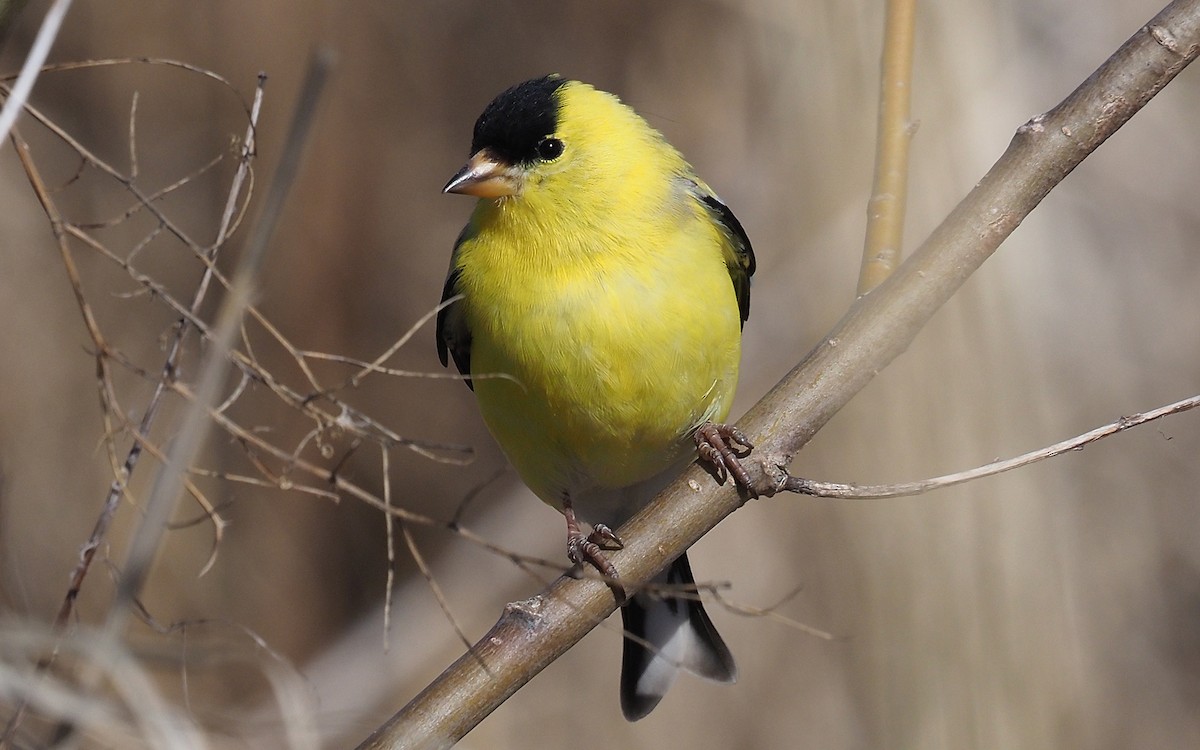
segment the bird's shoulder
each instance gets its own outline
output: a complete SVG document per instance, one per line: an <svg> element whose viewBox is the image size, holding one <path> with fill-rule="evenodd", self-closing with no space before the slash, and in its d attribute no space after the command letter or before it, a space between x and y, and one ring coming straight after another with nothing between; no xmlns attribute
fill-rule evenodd
<svg viewBox="0 0 1200 750"><path fill-rule="evenodd" d="M743 324L748 319L750 302L750 280L756 269L756 262L751 243L743 226L725 202L705 183L694 175L688 174L684 178L687 193L701 205L710 219L717 225L723 238L722 247L725 260L738 301L740 317Z"/></svg>
<svg viewBox="0 0 1200 750"><path fill-rule="evenodd" d="M451 356L460 373L467 378L466 383L473 390L473 385L470 379L471 332L463 313L463 305L457 304L462 298L461 282L462 270L457 261L459 249L470 231L470 224L463 229L456 241L436 320L436 339L438 354L442 365L446 367Z"/></svg>

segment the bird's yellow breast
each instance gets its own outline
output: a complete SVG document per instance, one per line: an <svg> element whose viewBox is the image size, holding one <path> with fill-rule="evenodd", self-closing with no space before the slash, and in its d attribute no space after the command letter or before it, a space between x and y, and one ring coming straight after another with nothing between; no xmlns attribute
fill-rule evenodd
<svg viewBox="0 0 1200 750"><path fill-rule="evenodd" d="M735 390L740 349L739 310L722 249L726 239L701 205L675 188L659 205L623 207L619 227L594 224L594 216L573 216L569 206L552 215L489 204L481 207L459 249L460 286L471 335L471 369L476 393L486 424L527 484L547 502L558 503L566 491L624 487L653 477L691 454L690 432L707 419L724 420Z"/></svg>

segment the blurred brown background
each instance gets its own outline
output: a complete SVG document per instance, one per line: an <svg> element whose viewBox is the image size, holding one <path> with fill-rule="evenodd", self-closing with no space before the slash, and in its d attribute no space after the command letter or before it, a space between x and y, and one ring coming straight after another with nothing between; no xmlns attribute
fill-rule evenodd
<svg viewBox="0 0 1200 750"><path fill-rule="evenodd" d="M260 308L297 346L371 360L438 302L451 245L471 205L438 191L465 157L475 116L499 90L552 70L618 93L667 135L734 209L754 242L760 267L746 339L739 412L755 401L831 327L852 300L870 179L881 8L870 2L446 2L113 2L76 2L51 60L161 55L228 76L248 99L259 69L270 75L260 130L257 196L264 195L310 49L328 44L340 61L261 282ZM693 555L698 578L732 584L723 596L743 606L769 607L799 588L777 613L836 636L827 642L777 621L711 608L742 669L738 686L716 686L685 677L648 720L628 726L618 713L619 629L615 618L545 671L466 738L461 747L1127 748L1200 746L1200 420L1185 414L1019 472L920 498L853 503L786 497L752 503L705 537ZM1200 73L1190 69L1068 179L935 319L909 352L873 382L796 460L796 474L835 481L896 482L953 471L1045 445L1112 419L1193 394L1200 386L1200 204L1195 201ZM387 653L380 610L386 569L383 517L361 504L212 481L205 486L231 523L213 569L200 577L213 540L206 523L171 532L145 600L158 623L190 622L186 635L135 627L128 642L213 747L283 747L289 742L262 671L279 668L240 628L250 629L299 670L313 728L301 737L327 747L353 746L463 650L403 551ZM88 341L45 220L7 143L0 154L0 613L4 622L50 622L110 480ZM922 3L913 112L920 122L913 149L908 244L914 247L999 156L1017 125L1060 100L1159 7L1158 0L930 2ZM127 66L44 76L32 101L114 166L127 170L130 99L138 92L139 185L152 192L198 167L245 130L237 100L219 86L173 69ZM390 461L395 502L444 519L504 461L482 428L470 392L456 381L374 378L345 398L406 436L475 445L477 460L461 469L397 449ZM506 562L448 535L419 531L417 536L469 637L482 635L506 601L534 594L538 584ZM111 265L79 249L86 289L113 344L153 370L172 318ZM531 497L511 472L486 488L465 516L468 527L521 553L562 558L562 520ZM78 161L26 119L21 129L72 219L104 220L128 206L128 195L90 172L71 184ZM211 240L233 167L231 160L162 203L164 212ZM79 603L80 622L100 620L136 509L128 503ZM137 255L140 266L184 296L200 271L179 246L155 240ZM295 445L268 393L248 393L238 417ZM32 2L4 46L3 71L17 70L46 4ZM389 364L439 372L430 326ZM379 451L363 449L345 467L356 482L380 492ZM141 216L104 233L105 242L127 253L154 225ZM137 419L151 386L127 373L118 378L123 409ZM218 435L205 458L212 468L245 470L238 446ZM264 345L262 361L294 378L281 351ZM145 463L134 489L143 493L153 463ZM229 268L245 228L222 261ZM186 502L179 519L200 515Z"/></svg>

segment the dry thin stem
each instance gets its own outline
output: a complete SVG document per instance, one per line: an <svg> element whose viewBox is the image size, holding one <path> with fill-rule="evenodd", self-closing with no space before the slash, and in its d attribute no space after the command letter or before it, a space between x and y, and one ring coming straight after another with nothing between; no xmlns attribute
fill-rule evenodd
<svg viewBox="0 0 1200 750"><path fill-rule="evenodd" d="M185 175L174 182L146 196L147 200L152 202L158 201L185 186L190 184L223 162L227 155L220 153L190 173ZM115 226L128 220L147 207L139 200L119 214L108 219L92 222L78 222L74 225L81 229L102 229ZM236 190L231 190L230 196L235 200L240 196ZM162 227L156 226L152 231L156 233L162 231ZM136 152L132 147L134 143L131 139L131 158ZM248 163L249 156L245 156L242 164ZM127 260L131 262L135 253L131 253ZM131 180L136 179L136 175L131 170ZM132 123L130 137L134 135Z"/></svg>
<svg viewBox="0 0 1200 750"><path fill-rule="evenodd" d="M203 441L208 420L202 407L186 415L184 428L166 456L154 490L146 504L141 526L132 539L124 574L119 580L115 605L109 612L107 635L115 644L172 512L175 498L185 487L215 519L215 510L183 474ZM55 631L62 634L95 552L103 540L143 449L153 420L169 383L173 380L187 326L203 302L203 283L189 309L179 309L181 319L154 392L125 461L117 472L91 538L85 546L56 621ZM118 355L105 343L82 291L82 284L66 241L72 236L109 256L132 273L131 261L138 249L119 259L77 226L65 223L49 195L23 141L17 147L30 181L51 222L72 287L94 345L106 428L111 441L114 415L124 414L118 407L106 363ZM204 399L212 399L224 378L226 353L252 290L250 280L259 262L268 236L260 234L260 247L252 246L243 260L237 281L222 307L220 322L214 329L227 339L214 335L198 388ZM159 218L160 226L170 230L172 224L152 203L153 197L143 194L130 177L123 177L30 107L36 118L67 143L73 145L84 160L120 182L142 206ZM222 243L246 173L254 131L252 122L244 154L229 199L229 207L212 251ZM20 705L0 741L9 741L20 722L26 706ZM261 81L251 117L256 117L262 94ZM135 130L131 124L130 154L136 154ZM99 671L80 678L83 684L94 683ZM223 525L218 518L214 524L218 542ZM192 247L196 247L180 231L172 232ZM159 296L170 299L163 289ZM49 665L49 658L38 670Z"/></svg>
<svg viewBox="0 0 1200 750"><path fill-rule="evenodd" d="M774 604L767 607L756 607L731 601L718 590L714 589L709 592L718 603L727 611L742 616L768 619L782 624L793 629L822 640L836 640L836 636L826 631L810 626L781 614L777 610L783 605L798 595L802 588L799 585Z"/></svg>
<svg viewBox="0 0 1200 750"><path fill-rule="evenodd" d="M384 513L386 537L386 547L387 569L385 586L383 647L385 652L391 649L389 641L395 570L395 528L396 522L391 514ZM392 506L391 484L390 477L390 456L389 449L385 446L381 446L381 469L383 477L383 500L388 507Z"/></svg>
<svg viewBox="0 0 1200 750"><path fill-rule="evenodd" d="M291 356L311 387L310 393L302 393L282 383L245 352L235 351L230 355L258 381L266 385L289 406L300 410L323 427L336 424L352 428L374 439L382 439L436 461L460 465L469 459L472 450L467 446L418 440L401 436L367 415L349 406L321 385L300 349L289 341L259 310L252 306L247 311L248 316ZM29 113L53 134L78 153L91 165L118 182L135 197L158 222L161 228L184 243L205 267L206 274L202 288L210 277L229 290L230 282L216 267L212 255L151 202L151 198L113 167L99 158L35 107L28 106ZM173 298L160 282L138 271L127 258L120 257L75 225L66 223L63 229L126 271L133 280L168 305L206 338L212 336L209 328L190 307ZM311 404L316 400L325 400L337 407L339 414L331 415L317 409ZM190 66L172 61L158 60L160 64L174 65L190 70ZM442 453L460 454L468 458L457 460ZM419 323L404 335L408 337L419 327ZM111 61L94 61L90 64L103 64Z"/></svg>
<svg viewBox="0 0 1200 750"><path fill-rule="evenodd" d="M1019 468L1072 451L1078 451L1090 444L1137 426L1168 416L1181 413L1200 406L1200 394L1146 412L1124 417L1069 439L1005 460L998 460L973 469L914 482L883 485L862 485L822 482L784 475L778 490L836 499L879 499L918 495Z"/></svg>
<svg viewBox="0 0 1200 750"><path fill-rule="evenodd" d="M68 623L73 604L80 591L94 553L104 539L122 497L137 465L145 443L143 439L135 439L114 479L78 565L72 574L69 589L55 621L55 627L60 630ZM177 324L158 382L134 434L139 438L149 435L168 383L174 379L183 342L189 323L190 317L181 317ZM239 198L240 187L249 169L254 133L263 95L262 78L251 110L246 140L247 146L235 175L227 201L227 213L231 213ZM84 298L78 275L68 273L83 315L101 363L109 350L102 337ZM63 223L56 208L45 193L40 176L30 160L23 156L22 162L44 208L51 217L52 226L57 226L56 235L63 233ZM205 509L217 521L214 525L216 535L215 548L224 525L206 502ZM59 237L60 248L69 269L75 266L63 237ZM203 303L203 290L198 290L191 303L189 312L194 315ZM71 228L69 233L81 239L90 240L86 235ZM123 414L123 410L105 408L104 415ZM223 242L226 223L218 234L218 246ZM192 492L195 497L203 496L193 487ZM131 154L137 150L131 142Z"/></svg>
<svg viewBox="0 0 1200 750"><path fill-rule="evenodd" d="M255 278L297 168L297 163L315 114L315 105L328 71L328 58L319 55L314 61L274 185L269 195L263 214L222 305L198 379L197 398L184 415L180 431L164 459L137 531L133 534L104 632L113 653L147 575L180 493L187 483L186 475L209 431L207 407L215 402L226 373L226 359L252 296ZM24 147L19 149L31 182L53 225L73 288L98 351L97 361L101 367L114 353L105 346L88 308L65 238L71 234L99 249L103 248L77 228L64 225ZM146 415L139 437L145 436L167 386L172 380L186 325L200 306L206 284L201 284L192 308L181 322ZM136 439L97 523L98 540L104 537L143 445ZM114 169L93 158L71 137L39 116L50 130L77 147L76 151L119 181L170 230L171 224L128 178L122 177ZM24 714L27 703L22 703L12 717L0 742L11 739ZM77 569L80 584L96 547L90 542ZM98 664L80 678L83 685L94 684L107 665ZM74 581L58 618L65 622L78 589ZM220 245L233 211L227 209L214 249ZM107 424L115 398L102 398ZM236 178L229 202L235 204L242 178ZM105 394L112 389L106 373L100 378ZM175 235L186 241L184 233L172 229ZM39 672L49 665L50 659L38 668ZM117 261L128 270L130 262Z"/></svg>
<svg viewBox="0 0 1200 750"><path fill-rule="evenodd" d="M442 372L434 372L406 370L382 366L379 359L373 362L369 362L353 357L336 353L304 350L300 350L296 353L302 358L340 363L371 373L387 375L397 377L420 379L453 380L463 380L466 376ZM331 391L337 391L335 386ZM355 375L360 379L362 375Z"/></svg>
<svg viewBox="0 0 1200 750"><path fill-rule="evenodd" d="M139 165L136 144L136 133L137 111L139 96L139 92L135 91L132 97L129 118L129 136L130 176L131 180L136 180L139 172Z"/></svg>
<svg viewBox="0 0 1200 750"><path fill-rule="evenodd" d="M111 416L125 413L115 405L116 398L107 369L106 357L110 352L83 294L82 283L66 242L68 234L90 243L90 237L63 221L28 153L28 148L22 144L18 149L22 163L38 198L51 221L70 282L97 354L97 367L101 388L103 412L107 427L106 434L113 435ZM80 561L72 573L67 593L55 619L55 630L61 633L66 626L95 553L105 537L140 457L145 442L135 440L119 469L114 470L114 479L91 534L81 551ZM179 320L159 381L136 430L138 437L148 435L160 405L166 382L173 378L189 318ZM229 195L230 214L238 199L241 185L248 170L255 125L261 105L262 90L261 79L250 114L247 144ZM130 131L131 178L122 178L109 166L106 171L132 189L132 181L136 174L136 132L134 124L136 96L131 111ZM224 524L197 488L189 484L188 489L214 521L214 554L218 546ZM150 202L180 186L196 175L190 176L146 197L139 194L136 207L127 212L126 218L134 213L137 207L148 207ZM191 312L196 313L203 301L203 292L199 291L192 301ZM80 153L85 163L98 164L99 160L84 149ZM3 737L8 739L22 712L18 710ZM216 245L224 241L225 221ZM211 555L206 570L214 559ZM206 171L212 163L199 170ZM193 72L202 72L189 66Z"/></svg>
<svg viewBox="0 0 1200 750"><path fill-rule="evenodd" d="M49 73L128 65L150 65L176 68L211 79L219 83L228 91L236 92L237 88L227 79L211 70L185 62L168 58L146 57L124 57L71 61L48 64L41 68L41 73ZM0 76L0 80L12 80L16 76ZM242 103L248 118L251 111Z"/></svg>
<svg viewBox="0 0 1200 750"><path fill-rule="evenodd" d="M28 145L14 128L11 134L15 149L32 187L48 218L70 283L86 327L96 349L95 359L96 375L99 384L102 410L105 414L109 413L107 406L116 398L111 395L111 380L104 354L107 346L91 309L83 293L81 277L69 247L62 217L49 195L44 182L33 164ZM67 623L82 580L107 529L112 516L102 514L91 536L80 552L80 561L72 575L71 584L55 621L55 631L61 633ZM18 704L0 736L0 749L10 746L27 711L31 694L27 692ZM40 678L57 655L57 647L37 665L35 679Z"/></svg>
<svg viewBox="0 0 1200 750"><path fill-rule="evenodd" d="M394 530L399 525L406 548L435 598L440 609L465 647L470 648L471 643L453 612L446 597L419 548L408 524L402 518L395 518L391 513L385 513L387 557L387 576L384 609L384 651L389 649L389 636L395 566L395 553ZM388 446L381 446L381 469L383 473L383 499L386 506L392 508L389 450Z"/></svg>
<svg viewBox="0 0 1200 750"><path fill-rule="evenodd" d="M429 587L446 619L450 623L459 639L467 649L471 649L471 643L453 612L446 597L418 547L408 524L402 519L397 519L407 549Z"/></svg>
<svg viewBox="0 0 1200 750"><path fill-rule="evenodd" d="M108 617L107 630L115 640L123 627L132 602L138 595L149 572L152 559L159 546L189 467L193 465L212 424L207 412L218 403L218 392L225 379L227 358L254 293L255 281L294 179L316 115L316 107L332 64L329 55L318 53L312 58L273 183L267 194L261 214L238 265L229 291L221 306L198 376L194 399L187 409L145 506L141 523L132 537L113 605Z"/></svg>
<svg viewBox="0 0 1200 750"><path fill-rule="evenodd" d="M511 562L525 571L529 565L560 571L564 568L561 562L524 554L499 546L455 521L442 521L389 503L330 468L317 464L275 444L254 431L236 422L227 414L212 407L207 411L213 422L243 446L248 457L254 459L256 468L269 478L274 476L270 469L255 456L254 451L258 451L286 465L290 471L301 472L329 485L335 491L328 491L296 484L289 476L277 476L272 482L209 472L226 478L289 491L293 489L337 500L342 495L353 497L382 512L407 522L450 532L488 552ZM173 392L190 402L195 400L195 394L185 383L174 382L169 385ZM197 474L207 473L199 470L192 470ZM534 577L543 584L546 580ZM114 353L113 357L119 359L119 353Z"/></svg>
<svg viewBox="0 0 1200 750"><path fill-rule="evenodd" d="M916 0L887 0L880 82L880 94L874 180L867 213L868 217L860 275L857 292L861 297L882 283L895 269L901 257L906 201L909 147L913 133L910 110L914 42L916 21Z"/></svg>
<svg viewBox="0 0 1200 750"><path fill-rule="evenodd" d="M165 213L159 199L182 188L219 163L223 156L161 189L150 191L137 184L137 97L130 106L128 176L107 163L35 107L26 105L31 118L78 155L80 166L76 178L90 169L108 177L132 197L131 207L111 220L89 223L68 220L60 212L23 142L16 147L50 223L92 345L104 429L103 444L114 478L95 533L81 551L81 560L59 613L57 632L65 630L93 557L102 544L122 498L141 503L129 490L130 479L143 453L164 467L142 524L118 582L119 610L136 613L138 580L146 575L149 556L165 529L181 526L165 522L181 486L196 498L204 514L184 525L211 518L215 534L213 549L200 574L212 567L225 523L193 479L203 477L308 494L337 501L343 494L363 499L399 521L407 547L461 639L463 634L412 535L410 524L417 523L447 531L510 561L545 585L546 578L534 575L534 566L561 572L563 564L510 552L455 523L412 514L394 506L390 481L385 482L383 501L339 476L339 466L366 439L380 445L387 474L389 450L399 446L453 465L465 462L470 448L408 439L342 401L337 391L358 385L366 375L385 372L381 366L436 310L415 324L374 364L353 362L361 371L338 387L324 388L307 360L338 358L300 350L250 304L248 287L238 274L229 279L216 268L216 255L245 214L254 174L250 167L264 84L260 78L237 168L213 243L197 242ZM87 298L74 253L74 242L124 271L138 289L119 298L143 297L165 305L178 319L164 338L165 363L146 368L109 344ZM257 428L237 424L231 416L234 404L263 386L296 414L312 421L304 437L292 448L276 445ZM177 240L199 263L203 273L189 300L175 297L168 286L136 267L144 248L156 239ZM179 435L194 435L195 418L224 431L241 447L257 476L201 468L191 460L204 435L184 440ZM256 356L249 329L256 326L293 358L308 387L295 388L274 375ZM169 395L182 396L189 425L182 428L168 450L149 437L156 415ZM154 384L154 391L139 421L119 401L113 378L114 366ZM214 281L245 312L232 327L242 346L222 345L229 333L227 307L222 308L220 321L212 325L199 316L208 290ZM93 231L120 225L141 211L156 222L128 251L111 248ZM176 378L186 336L193 331L206 345L197 385L185 388ZM48 72L146 61L176 67L224 82L220 77L181 62L128 59L47 66ZM332 469L305 459L314 449L326 460L335 457L334 439L348 433L353 446ZM93 669L76 681L86 691L100 680L104 669ZM19 706L0 742L12 737L26 709ZM114 638L127 614L115 613L110 620L109 637ZM224 397L216 395L228 378L231 364L237 381ZM317 479L308 485L294 481L298 471ZM131 440L127 453L117 449L122 435ZM176 477L165 485L161 477L169 473ZM49 660L35 668L44 672Z"/></svg>
<svg viewBox="0 0 1200 750"><path fill-rule="evenodd" d="M248 662L260 668L271 684L275 701L279 708L289 741L285 746L291 750L316 747L314 738L318 736L314 723L317 708L312 701L310 687L288 658L271 646L263 636L243 624L222 619L198 618L165 623L159 622L139 601L135 601L135 611L139 619L153 631L162 635L178 634L183 638L180 680L184 696L184 705L190 709L187 650L191 631L214 626L231 630L249 641L254 648L249 656L239 649L230 649L228 641L221 641L214 649L207 649L206 658L210 663L214 659L233 662ZM266 656L265 661L258 657L260 653Z"/></svg>
<svg viewBox="0 0 1200 750"><path fill-rule="evenodd" d="M195 252L199 252L202 245L191 238L187 232L168 216L164 214L146 193L128 177L96 155L39 109L26 103L25 111L48 131L87 161L88 165L99 170L104 174L118 183L133 196L162 227L166 231ZM8 89L0 85L0 91L8 93Z"/></svg>
<svg viewBox="0 0 1200 750"><path fill-rule="evenodd" d="M479 482L465 494L459 503L450 522L451 527L459 526L468 509L477 497L491 484L509 471L507 463L496 469L490 475Z"/></svg>
<svg viewBox="0 0 1200 750"><path fill-rule="evenodd" d="M745 464L757 489L768 495L776 485L770 473L788 465L796 452L884 367L903 352L930 318L1056 185L1200 53L1200 0L1176 0L1136 33L1059 106L1021 127L1002 157L920 248L883 284L857 302L829 335L738 423L758 448ZM466 654L359 746L365 749L450 747L519 688L614 611L616 602L603 582L562 578L532 600L510 606L497 624ZM747 500L731 487L716 487L707 473L694 465L619 531L627 546L611 555L628 589L636 590Z"/></svg>

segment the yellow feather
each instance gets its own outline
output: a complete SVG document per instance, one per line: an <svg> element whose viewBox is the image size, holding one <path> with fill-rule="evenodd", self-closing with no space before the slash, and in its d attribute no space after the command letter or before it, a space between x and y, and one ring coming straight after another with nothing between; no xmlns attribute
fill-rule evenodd
<svg viewBox="0 0 1200 750"><path fill-rule="evenodd" d="M725 419L736 387L741 323L726 261L728 239L705 208L689 193L690 168L660 135L614 97L574 81L563 88L559 131L568 145L563 158L531 174L529 188L519 197L480 201L456 258L472 338L471 373L506 375L474 381L485 422L523 478L543 500L557 505L565 491L599 487L623 487L647 480L691 455L690 432L704 421Z"/></svg>

